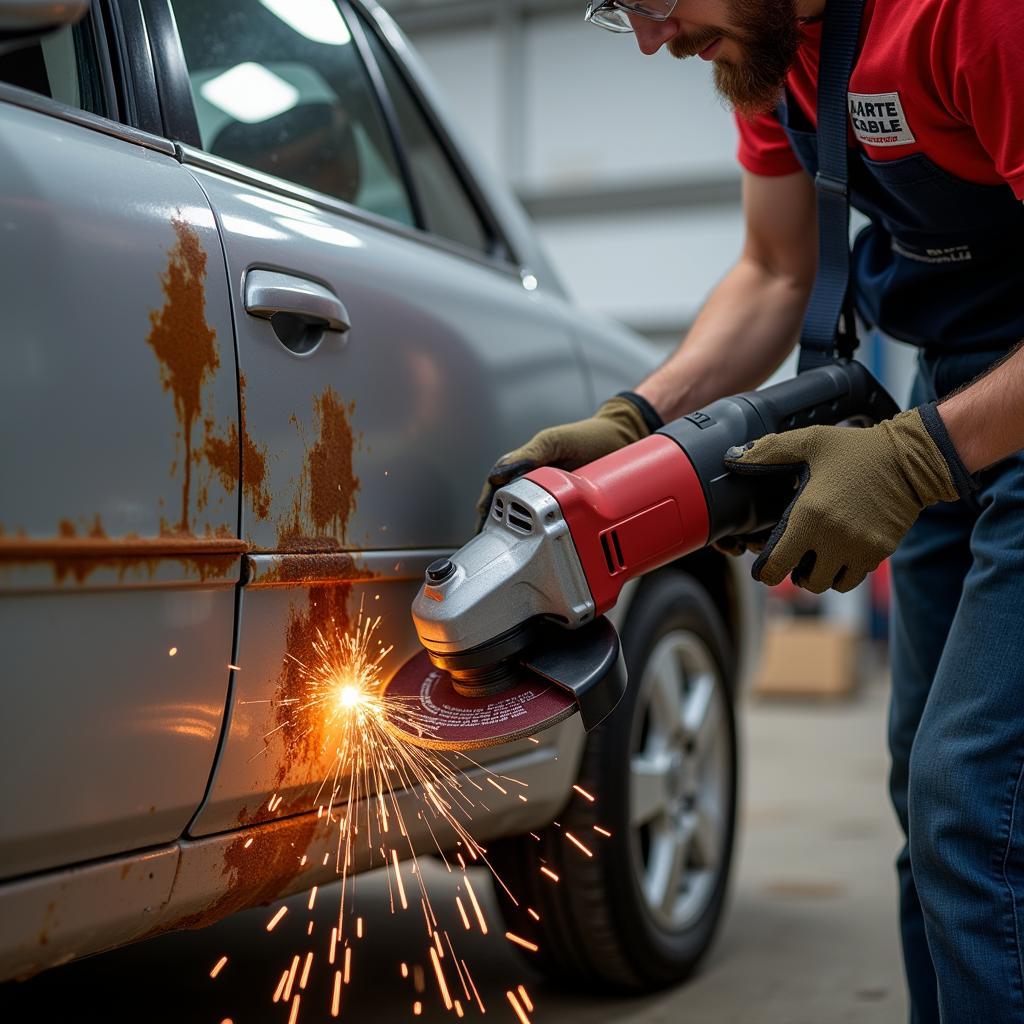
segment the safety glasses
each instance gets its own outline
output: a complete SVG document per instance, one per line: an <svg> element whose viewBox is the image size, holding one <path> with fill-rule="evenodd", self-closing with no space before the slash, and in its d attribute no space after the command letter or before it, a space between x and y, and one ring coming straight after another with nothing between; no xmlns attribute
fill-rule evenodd
<svg viewBox="0 0 1024 1024"><path fill-rule="evenodd" d="M678 0L589 0L585 16L585 21L616 33L628 33L633 31L627 15L631 13L657 21L665 21L672 13Z"/></svg>

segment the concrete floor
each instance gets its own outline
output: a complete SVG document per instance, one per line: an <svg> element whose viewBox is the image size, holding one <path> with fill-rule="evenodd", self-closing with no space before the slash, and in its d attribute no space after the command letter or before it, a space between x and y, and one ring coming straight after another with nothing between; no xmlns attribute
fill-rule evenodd
<svg viewBox="0 0 1024 1024"><path fill-rule="evenodd" d="M536 1004L533 1024L613 1021L636 1024L900 1024L906 1017L898 944L892 864L899 836L885 797L886 757L884 747L885 686L878 681L849 702L818 705L748 702L743 717L746 744L744 824L731 907L718 941L695 979L681 988L644 999L613 1000L557 991L532 975L498 933L462 946L491 1018L514 1020L503 992L523 981ZM46 973L28 983L0 986L0 1020L188 1022L286 1022L287 1010L268 999L296 938L264 932L267 911L259 908L199 933L175 935ZM397 962L422 947L422 921L385 913L369 920L341 1017L376 1024L410 1019L412 992L398 977ZM328 972L313 971L300 1022L329 1020ZM360 905L371 907L386 897L386 884L379 875L361 879ZM429 884L437 905L447 904L448 877L437 867ZM206 975L222 952L230 955L229 965L215 982ZM427 1003L422 1021L453 1020L441 1007Z"/></svg>

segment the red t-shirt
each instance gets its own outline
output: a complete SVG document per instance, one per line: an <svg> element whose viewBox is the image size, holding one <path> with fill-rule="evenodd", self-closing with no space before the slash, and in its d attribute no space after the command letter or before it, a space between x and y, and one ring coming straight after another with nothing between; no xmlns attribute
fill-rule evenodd
<svg viewBox="0 0 1024 1024"><path fill-rule="evenodd" d="M1017 197L1024 200L1024 9L1019 0L867 0L861 30L861 50L849 84L850 140L869 160L888 161L923 152L937 166L964 180L981 184L1009 184ZM738 157L742 166L753 174L775 176L792 173L801 168L774 113L748 118L737 115L740 138ZM802 112L814 123L821 34L821 22L805 26L800 49L786 82Z"/></svg>

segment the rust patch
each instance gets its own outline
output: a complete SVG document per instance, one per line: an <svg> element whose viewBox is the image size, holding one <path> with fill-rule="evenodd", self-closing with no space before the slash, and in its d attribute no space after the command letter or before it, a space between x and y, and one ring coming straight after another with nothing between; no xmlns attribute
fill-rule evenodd
<svg viewBox="0 0 1024 1024"><path fill-rule="evenodd" d="M280 814L311 809L312 792L306 793L307 786L314 792L323 780L315 773L324 753L326 740L323 715L316 712L304 713L298 710L308 699L309 685L306 671L301 667L315 664L319 657L314 648L318 631L325 636L335 631L346 632L351 624L347 605L353 584L346 582L327 586L311 586L306 592L306 608L290 605L285 641L287 652L278 677L274 699L274 726L280 728L286 747L276 764L274 785L277 790L296 790L288 795L289 805L277 810Z"/></svg>
<svg viewBox="0 0 1024 1024"><path fill-rule="evenodd" d="M282 555L272 567L262 569L254 559L248 559L248 588L309 586L317 584L324 585L365 581L377 578L377 574L364 568L353 554L348 552L307 553Z"/></svg>
<svg viewBox="0 0 1024 1024"><path fill-rule="evenodd" d="M230 426L226 437L219 437L212 433L213 421L206 421L206 435L203 452L212 470L218 474L226 491L231 492L239 481L240 473L243 492L249 499L254 516L259 520L266 520L270 516L271 496L267 487L267 449L265 445L257 445L249 435L246 420L246 379L243 373L239 375L241 440L233 422ZM238 454L241 447L241 460Z"/></svg>
<svg viewBox="0 0 1024 1024"><path fill-rule="evenodd" d="M315 814L306 814L283 821L265 824L242 832L229 843L224 853L221 871L224 881L220 894L207 906L200 911L180 919L164 922L151 935L181 929L196 929L208 926L238 911L273 901L283 894L293 880L303 871L302 858L312 844L319 823ZM241 825L251 824L251 817L244 808L240 815Z"/></svg>
<svg viewBox="0 0 1024 1024"><path fill-rule="evenodd" d="M163 389L172 393L184 447L181 517L177 528L186 533L189 529L189 507L193 452L192 443L193 429L201 413L201 392L207 378L213 375L220 365L215 333L205 318L205 283L207 256L195 228L178 216L170 221L178 239L169 251L167 268L160 277L166 301L161 309L150 313L151 329L146 339L160 361Z"/></svg>
<svg viewBox="0 0 1024 1024"><path fill-rule="evenodd" d="M314 399L314 413L318 439L307 450L302 475L293 498L290 513L278 526L278 549L284 551L336 550L346 543L349 522L356 507L356 495L360 488L360 482L354 471L353 457L357 442L350 420L355 408L354 400L344 404L333 388L329 387ZM300 426L294 416L292 422Z"/></svg>
<svg viewBox="0 0 1024 1024"><path fill-rule="evenodd" d="M71 578L80 585L99 569L115 569L120 583L129 573L152 578L163 561L177 561L189 575L203 581L227 577L236 566L245 546L243 541L230 535L199 538L169 533L157 538L141 538L131 534L120 538L108 538L98 514L91 524L80 532L72 520L60 519L57 538L38 538L21 536L4 540L0 547L0 566L36 564L42 562L53 564L54 581L60 584ZM205 546L213 549L208 552L194 549Z"/></svg>
<svg viewBox="0 0 1024 1024"><path fill-rule="evenodd" d="M328 388L314 402L319 437L307 457L310 482L310 516L315 532L321 534L328 531L343 542L346 540L348 521L355 508L356 493L360 485L353 471L353 456L354 438L348 418L354 410L354 401L344 406L332 388Z"/></svg>

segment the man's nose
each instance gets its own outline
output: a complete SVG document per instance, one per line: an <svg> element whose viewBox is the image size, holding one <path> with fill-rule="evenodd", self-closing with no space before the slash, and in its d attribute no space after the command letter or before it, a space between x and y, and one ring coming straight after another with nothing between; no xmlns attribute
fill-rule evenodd
<svg viewBox="0 0 1024 1024"><path fill-rule="evenodd" d="M626 12L634 32L639 47L645 55L651 55L655 53L678 33L678 29L673 19L658 21L632 13Z"/></svg>

